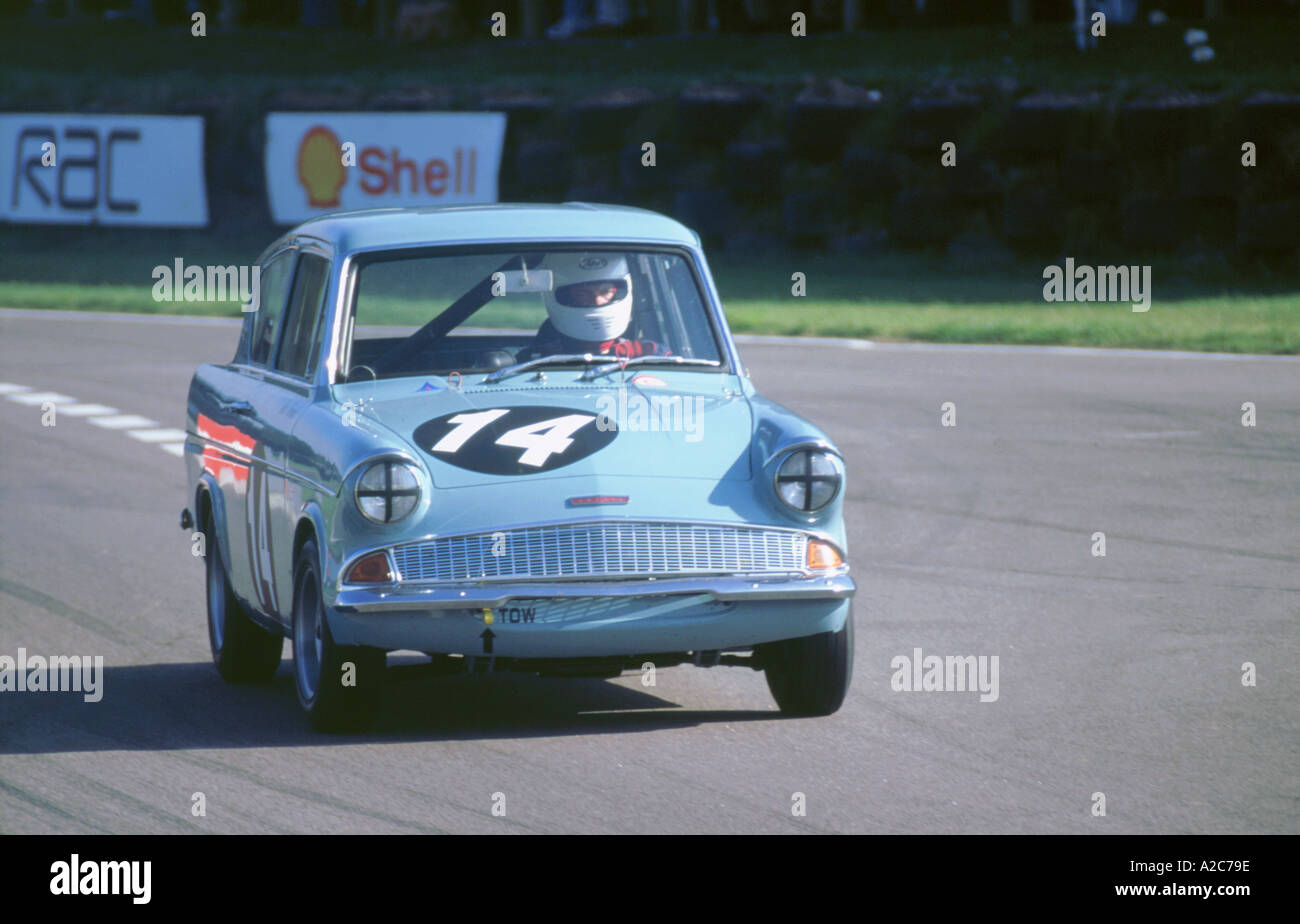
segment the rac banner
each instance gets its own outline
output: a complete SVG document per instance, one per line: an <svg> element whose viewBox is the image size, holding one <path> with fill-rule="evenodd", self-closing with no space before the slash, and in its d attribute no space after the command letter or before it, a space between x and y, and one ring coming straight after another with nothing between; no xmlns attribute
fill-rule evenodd
<svg viewBox="0 0 1300 924"><path fill-rule="evenodd" d="M208 216L203 154L203 118L195 116L107 115L0 113L0 222L129 225L164 227L207 226Z"/></svg>
<svg viewBox="0 0 1300 924"><path fill-rule="evenodd" d="M495 201L506 119L502 113L269 113L266 122L265 172L271 212L276 224L293 224L326 212L381 207L477 204Z"/></svg>

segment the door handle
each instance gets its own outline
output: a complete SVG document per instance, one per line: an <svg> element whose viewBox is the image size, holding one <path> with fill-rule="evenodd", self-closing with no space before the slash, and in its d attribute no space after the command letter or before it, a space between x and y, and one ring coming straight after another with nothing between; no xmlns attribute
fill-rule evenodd
<svg viewBox="0 0 1300 924"><path fill-rule="evenodd" d="M219 400L219 405L221 409L232 413L251 416L255 413L253 407L249 402L241 400L235 400L231 401Z"/></svg>

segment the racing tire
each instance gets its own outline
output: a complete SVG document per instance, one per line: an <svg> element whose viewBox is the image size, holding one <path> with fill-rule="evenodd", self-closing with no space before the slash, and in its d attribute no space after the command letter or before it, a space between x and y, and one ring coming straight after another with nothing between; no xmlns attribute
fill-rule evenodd
<svg viewBox="0 0 1300 924"><path fill-rule="evenodd" d="M293 606L293 638L295 686L299 703L315 730L323 732L362 731L371 725L378 710L386 662L386 651L362 646L343 646L335 644L329 629L321 587L319 557L315 542L309 539L301 549L295 567Z"/></svg>
<svg viewBox="0 0 1300 924"><path fill-rule="evenodd" d="M853 614L851 606L844 625L838 632L828 632L759 646L768 687L782 714L809 717L831 715L841 707L851 682L853 663Z"/></svg>
<svg viewBox="0 0 1300 924"><path fill-rule="evenodd" d="M205 556L208 633L213 661L223 679L231 683L265 683L270 681L280 664L283 646L283 635L266 630L254 621L232 590L215 529L209 524L205 530L206 552Z"/></svg>

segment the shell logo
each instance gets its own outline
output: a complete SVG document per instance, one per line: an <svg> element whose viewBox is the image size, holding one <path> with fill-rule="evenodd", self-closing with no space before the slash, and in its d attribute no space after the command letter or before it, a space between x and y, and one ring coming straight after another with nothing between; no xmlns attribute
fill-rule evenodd
<svg viewBox="0 0 1300 924"><path fill-rule="evenodd" d="M306 190L310 207L318 208L339 207L339 191L345 182L345 169L342 164L341 146L338 136L326 126L316 124L305 133L299 145L297 160L297 173L299 181Z"/></svg>

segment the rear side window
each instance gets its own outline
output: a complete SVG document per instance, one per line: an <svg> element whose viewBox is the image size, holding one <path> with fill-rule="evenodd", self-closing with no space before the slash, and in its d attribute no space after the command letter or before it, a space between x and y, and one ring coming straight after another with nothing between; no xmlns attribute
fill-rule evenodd
<svg viewBox="0 0 1300 924"><path fill-rule="evenodd" d="M288 374L300 377L307 377L315 368L315 348L321 321L323 295L327 286L329 262L325 259L312 254L302 254L289 303L282 340L275 368Z"/></svg>
<svg viewBox="0 0 1300 924"><path fill-rule="evenodd" d="M252 328L253 333L249 349L249 359L252 364L265 365L272 355L281 316L286 299L294 262L294 254L289 252L275 258L263 266L260 275L260 302Z"/></svg>

